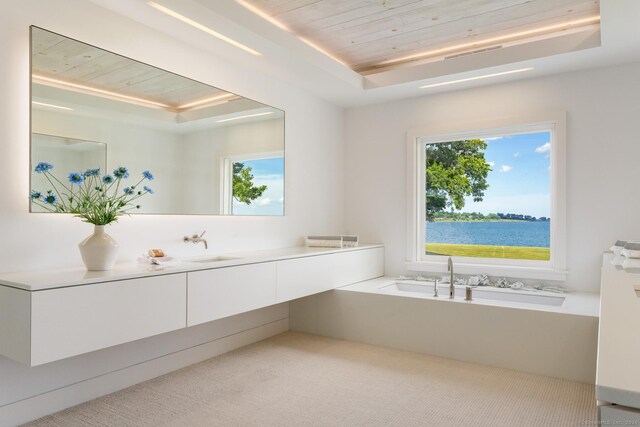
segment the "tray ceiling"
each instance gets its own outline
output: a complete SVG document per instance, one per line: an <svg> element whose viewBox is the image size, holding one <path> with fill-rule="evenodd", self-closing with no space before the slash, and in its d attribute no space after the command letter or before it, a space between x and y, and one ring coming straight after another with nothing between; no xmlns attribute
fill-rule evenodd
<svg viewBox="0 0 640 427"><path fill-rule="evenodd" d="M573 29L599 24L600 0L337 0L236 0L242 4L257 9L281 26L362 74L368 74L377 70L413 62L454 57L462 54L489 50L566 32Z"/></svg>

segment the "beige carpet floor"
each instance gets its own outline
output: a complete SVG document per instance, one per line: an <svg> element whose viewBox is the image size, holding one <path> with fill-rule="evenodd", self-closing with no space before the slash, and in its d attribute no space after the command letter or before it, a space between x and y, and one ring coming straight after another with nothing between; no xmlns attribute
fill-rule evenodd
<svg viewBox="0 0 640 427"><path fill-rule="evenodd" d="M431 426L556 426L595 425L595 388L591 385L418 354L293 332L283 334L43 418L27 425L32 427L119 426Z"/></svg>

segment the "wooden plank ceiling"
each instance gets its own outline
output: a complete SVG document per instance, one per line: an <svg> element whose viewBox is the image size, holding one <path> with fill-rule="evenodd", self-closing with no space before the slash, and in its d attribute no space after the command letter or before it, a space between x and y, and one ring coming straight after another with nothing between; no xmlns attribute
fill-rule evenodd
<svg viewBox="0 0 640 427"><path fill-rule="evenodd" d="M32 74L78 85L86 86L119 94L151 101L169 106L169 110L180 110L180 106L201 100L228 94L228 92L113 53L33 26L32 39Z"/></svg>
<svg viewBox="0 0 640 427"><path fill-rule="evenodd" d="M415 60L416 55L440 49L450 49L451 54L457 53L451 47L463 44L477 44L475 48L468 47L466 51L499 47L499 42L482 44L483 40L494 39L531 30L599 16L599 0L241 0L265 13L286 27L297 36L308 40L357 71L363 73L384 66Z"/></svg>

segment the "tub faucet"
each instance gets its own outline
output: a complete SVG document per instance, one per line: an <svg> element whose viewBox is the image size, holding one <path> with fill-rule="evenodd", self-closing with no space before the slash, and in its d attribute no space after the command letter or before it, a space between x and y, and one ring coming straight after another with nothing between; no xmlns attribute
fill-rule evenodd
<svg viewBox="0 0 640 427"><path fill-rule="evenodd" d="M449 257L448 260L448 270L450 273L450 285L449 298L453 300L455 292L454 281L454 272L453 261L451 257Z"/></svg>
<svg viewBox="0 0 640 427"><path fill-rule="evenodd" d="M184 236L183 240L185 243L190 242L196 244L200 242L204 242L205 249L208 249L208 245L207 240L202 238L202 236L206 233L206 229L201 235L194 234L190 237L188 236Z"/></svg>

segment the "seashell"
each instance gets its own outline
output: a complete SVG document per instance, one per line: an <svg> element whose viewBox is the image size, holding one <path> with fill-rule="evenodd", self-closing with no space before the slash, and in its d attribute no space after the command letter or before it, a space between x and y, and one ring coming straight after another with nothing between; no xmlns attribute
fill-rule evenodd
<svg viewBox="0 0 640 427"><path fill-rule="evenodd" d="M503 278L498 279L498 280L495 285L496 287L501 288L509 288L511 284L510 283L508 279L503 277Z"/></svg>
<svg viewBox="0 0 640 427"><path fill-rule="evenodd" d="M471 276L470 278L469 276L468 282L467 282L469 286L477 286L480 284L480 280L481 276Z"/></svg>
<svg viewBox="0 0 640 427"><path fill-rule="evenodd" d="M524 288L524 283L519 281L512 283L510 287L510 288L519 290Z"/></svg>
<svg viewBox="0 0 640 427"><path fill-rule="evenodd" d="M479 278L479 286L491 286L491 282L487 275L480 275Z"/></svg>

